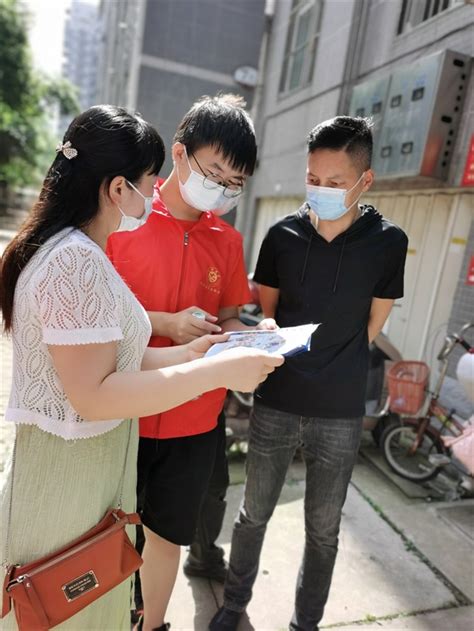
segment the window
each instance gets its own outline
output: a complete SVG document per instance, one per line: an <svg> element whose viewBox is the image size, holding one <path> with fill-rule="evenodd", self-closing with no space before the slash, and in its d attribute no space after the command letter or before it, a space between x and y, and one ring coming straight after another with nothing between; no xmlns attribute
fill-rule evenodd
<svg viewBox="0 0 474 631"><path fill-rule="evenodd" d="M307 85L311 82L314 68L317 45L319 37L321 8L322 0L292 0L290 16L287 33L284 58L279 88L279 93L286 93Z"/></svg>
<svg viewBox="0 0 474 631"><path fill-rule="evenodd" d="M455 0L402 0L402 5L397 32L399 34L409 31L420 24L438 15L442 12L452 7L456 4L461 5L463 1Z"/></svg>
<svg viewBox="0 0 474 631"><path fill-rule="evenodd" d="M402 102L402 95L396 95L391 98L390 105L391 108L395 108L400 106Z"/></svg>

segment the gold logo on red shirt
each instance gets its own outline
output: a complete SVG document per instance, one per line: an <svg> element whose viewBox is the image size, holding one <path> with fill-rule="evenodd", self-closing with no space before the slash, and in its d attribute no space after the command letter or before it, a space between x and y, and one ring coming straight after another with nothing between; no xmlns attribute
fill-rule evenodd
<svg viewBox="0 0 474 631"><path fill-rule="evenodd" d="M218 269L214 267L210 267L209 269L208 267L208 281L210 284L214 284L220 280L221 275Z"/></svg>

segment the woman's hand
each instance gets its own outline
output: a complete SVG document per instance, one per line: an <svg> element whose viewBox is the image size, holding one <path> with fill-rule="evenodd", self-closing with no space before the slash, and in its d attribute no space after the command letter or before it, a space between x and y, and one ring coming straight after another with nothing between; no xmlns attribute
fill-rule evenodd
<svg viewBox="0 0 474 631"><path fill-rule="evenodd" d="M229 338L229 334L213 335L207 334L209 335L204 335L186 344L188 355L189 361L202 358L205 354L211 347L213 344L218 343L226 342Z"/></svg>
<svg viewBox="0 0 474 631"><path fill-rule="evenodd" d="M219 378L223 387L242 392L251 392L271 374L277 368L284 363L284 357L280 355L272 354L253 348L237 347L225 351L205 360L213 363L218 369Z"/></svg>

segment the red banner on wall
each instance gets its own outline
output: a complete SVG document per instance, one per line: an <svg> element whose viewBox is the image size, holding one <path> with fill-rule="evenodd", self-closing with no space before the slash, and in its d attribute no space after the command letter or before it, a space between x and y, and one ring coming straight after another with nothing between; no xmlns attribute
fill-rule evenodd
<svg viewBox="0 0 474 631"><path fill-rule="evenodd" d="M464 186L474 186L474 133L471 138L466 160L465 168L461 185Z"/></svg>
<svg viewBox="0 0 474 631"><path fill-rule="evenodd" d="M468 264L468 267L465 284L468 285L474 285L474 255L472 255Z"/></svg>

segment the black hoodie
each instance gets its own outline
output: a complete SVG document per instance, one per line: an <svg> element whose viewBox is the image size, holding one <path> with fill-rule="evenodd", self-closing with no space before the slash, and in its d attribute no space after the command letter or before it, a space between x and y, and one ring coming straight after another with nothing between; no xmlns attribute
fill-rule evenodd
<svg viewBox="0 0 474 631"><path fill-rule="evenodd" d="M256 394L257 400L270 407L307 417L348 418L364 416L368 362L368 346L367 329L372 297L397 299L403 296L403 276L408 239L402 230L382 217L372 206L363 206L361 217L344 232L329 243L317 233L310 221L308 208L305 204L298 212L284 218L271 227L262 244L254 277L257 283L280 289L275 318L280 327L293 326L312 322L323 324L313 336L310 351L289 359L260 386Z"/></svg>

